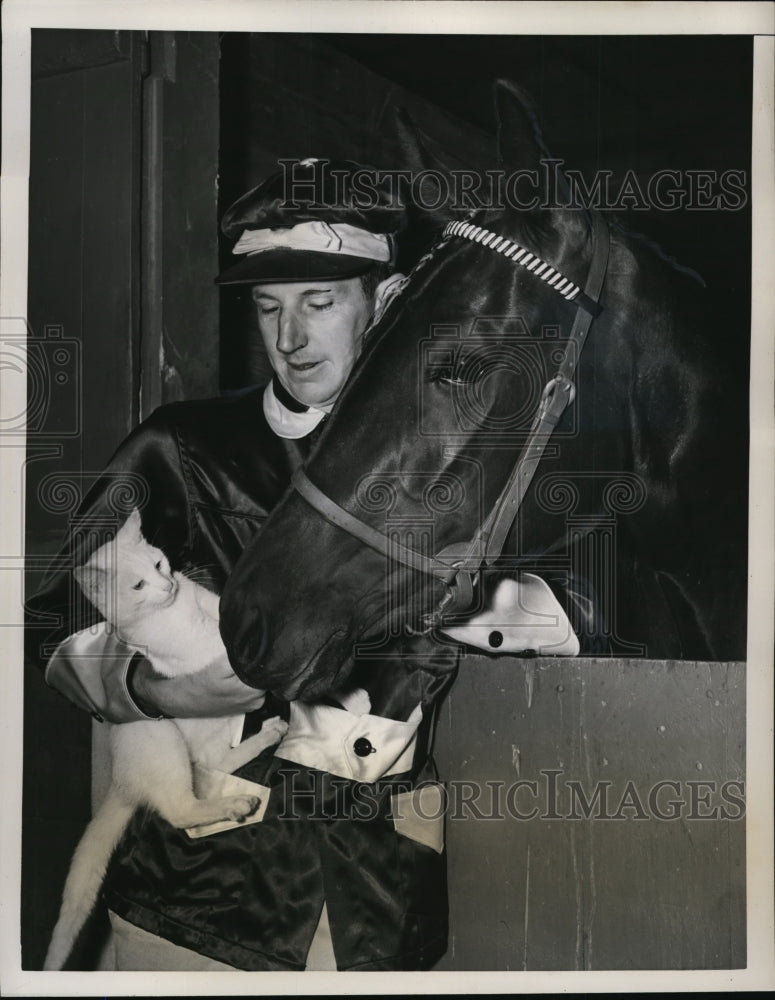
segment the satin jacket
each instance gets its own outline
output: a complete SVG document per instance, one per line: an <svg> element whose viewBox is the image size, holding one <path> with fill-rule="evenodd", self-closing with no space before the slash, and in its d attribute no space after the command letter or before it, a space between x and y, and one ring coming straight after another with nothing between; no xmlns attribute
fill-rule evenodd
<svg viewBox="0 0 775 1000"><path fill-rule="evenodd" d="M268 750L235 774L271 789L262 821L195 839L146 810L139 810L113 857L103 890L109 907L135 925L243 970L302 970L325 899L339 969L418 969L431 967L447 949L447 905L441 793L428 752L435 706L453 678L457 660L450 650L441 650L432 664L414 665L410 646L394 662L355 671L354 681L372 694L372 703L390 704L389 718L351 715L333 703L292 708L269 697L265 708L246 717L244 739L269 715L293 713L289 749ZM85 500L65 546L68 563L78 566L113 533L134 506L141 508L144 536L166 553L174 570L205 569L211 586L219 591L236 560L288 486L291 474L307 453L315 433L296 441L276 437L263 415L260 389L229 397L174 404L160 408L127 438ZM40 629L28 629L30 654L44 665L47 651L97 622L100 616L78 594L66 567L53 574L29 604L33 613L60 613L61 623L42 643ZM381 773L378 750L400 737L404 726L405 750ZM340 743L343 732L348 740L341 763L325 747ZM368 757L369 767L362 775L352 768ZM368 733L376 744L360 757Z"/></svg>

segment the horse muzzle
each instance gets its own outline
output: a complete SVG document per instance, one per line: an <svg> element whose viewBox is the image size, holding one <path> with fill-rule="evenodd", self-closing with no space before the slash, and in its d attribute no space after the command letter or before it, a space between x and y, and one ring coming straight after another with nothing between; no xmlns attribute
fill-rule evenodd
<svg viewBox="0 0 775 1000"><path fill-rule="evenodd" d="M244 683L257 688L267 687L261 679L261 666L267 656L272 644L269 624L260 604L256 601L238 600L227 586L220 603L220 632L233 670Z"/></svg>

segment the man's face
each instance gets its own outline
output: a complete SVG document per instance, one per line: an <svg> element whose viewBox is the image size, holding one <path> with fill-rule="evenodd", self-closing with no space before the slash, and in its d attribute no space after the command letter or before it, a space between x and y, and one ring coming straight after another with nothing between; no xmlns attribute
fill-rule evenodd
<svg viewBox="0 0 775 1000"><path fill-rule="evenodd" d="M271 363L281 383L293 397L303 404L319 407L332 404L339 394L360 352L362 334L371 316L373 303L365 295L360 278L342 280L286 283L264 283L253 286L252 294L257 307L259 329Z"/></svg>

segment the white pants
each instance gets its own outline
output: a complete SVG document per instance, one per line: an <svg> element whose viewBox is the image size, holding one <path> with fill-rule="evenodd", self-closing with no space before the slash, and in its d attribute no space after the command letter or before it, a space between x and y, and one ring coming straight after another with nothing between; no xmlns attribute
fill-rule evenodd
<svg viewBox="0 0 775 1000"><path fill-rule="evenodd" d="M235 971L234 967L207 957L155 935L109 912L112 929L113 970L118 971ZM326 971L337 970L325 904L307 958L306 971Z"/></svg>

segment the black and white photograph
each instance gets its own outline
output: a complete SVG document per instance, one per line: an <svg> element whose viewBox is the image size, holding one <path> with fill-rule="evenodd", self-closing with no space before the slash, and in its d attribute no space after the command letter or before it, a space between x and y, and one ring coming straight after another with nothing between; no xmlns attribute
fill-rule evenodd
<svg viewBox="0 0 775 1000"><path fill-rule="evenodd" d="M3 795L0 963L4 995L568 992L774 988L772 807L773 625L773 33L773 4L396 2L35 4L4 2L0 384Z"/></svg>

